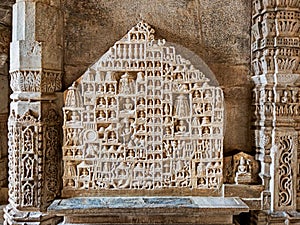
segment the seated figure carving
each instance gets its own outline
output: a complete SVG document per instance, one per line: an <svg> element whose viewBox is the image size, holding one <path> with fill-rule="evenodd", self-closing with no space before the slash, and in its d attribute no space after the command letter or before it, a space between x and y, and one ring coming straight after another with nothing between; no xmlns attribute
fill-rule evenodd
<svg viewBox="0 0 300 225"><path fill-rule="evenodd" d="M222 90L218 87L209 85L209 79L180 55L176 54L175 48L164 45L164 41L157 43L147 26L140 23L106 53L66 93L66 103L63 116L68 119L64 122L64 137L63 156L65 172L63 177L64 183L63 191L65 195L76 191L83 195L89 191L100 192L105 189L105 193L112 191L125 194L132 190L136 192L140 191L165 192L174 188L180 188L182 192L209 190L214 191L222 186L224 100ZM239 169L237 173L238 181L248 172L247 162L241 160ZM135 37L143 37L132 41L133 33ZM98 72L90 76L91 71Z"/></svg>

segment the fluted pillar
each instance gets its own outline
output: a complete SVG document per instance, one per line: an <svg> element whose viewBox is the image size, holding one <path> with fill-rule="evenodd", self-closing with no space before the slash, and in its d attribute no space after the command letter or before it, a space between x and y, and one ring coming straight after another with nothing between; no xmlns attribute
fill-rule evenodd
<svg viewBox="0 0 300 225"><path fill-rule="evenodd" d="M10 85L13 92L11 96L10 113L8 121L9 169L9 204L5 210L5 224L25 224L29 225L38 224L56 224L57 219L49 216L45 213L47 207L59 193L60 183L59 171L60 139L60 121L57 107L55 102L56 98L56 92L61 89L63 46L63 17L60 8L60 0L18 0L13 7L13 31L10 54L10 74L11 78Z"/></svg>

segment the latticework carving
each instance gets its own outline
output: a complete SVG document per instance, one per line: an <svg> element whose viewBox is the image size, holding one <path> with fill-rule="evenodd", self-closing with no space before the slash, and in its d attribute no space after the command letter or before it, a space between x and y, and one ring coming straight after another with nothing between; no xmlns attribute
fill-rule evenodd
<svg viewBox="0 0 300 225"><path fill-rule="evenodd" d="M96 190L100 189L117 190L130 189L141 190L154 190L173 187L192 189L218 189L222 183L223 133L223 118L224 110L222 89L207 85L208 80L203 73L192 66L189 61L176 54L174 47L166 47L163 41L153 39L153 30L146 24L140 23L119 41L67 91L64 109L64 144L63 149L64 171L63 181L65 190Z"/></svg>

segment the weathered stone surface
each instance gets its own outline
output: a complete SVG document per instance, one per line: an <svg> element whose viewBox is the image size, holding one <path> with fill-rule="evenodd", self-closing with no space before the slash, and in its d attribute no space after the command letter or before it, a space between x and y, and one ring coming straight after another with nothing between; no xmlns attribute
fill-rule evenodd
<svg viewBox="0 0 300 225"><path fill-rule="evenodd" d="M224 149L225 153L234 149L242 149L246 151L251 151L249 137L249 104L251 97L249 89L250 36L249 32L251 20L251 4L249 0L227 1L210 1L206 0L178 1L171 0L161 1L97 1L91 0L87 2L79 1L63 1L66 22L65 31L65 66L64 87L68 87L76 79L101 55L117 40L142 18L155 28L157 37L164 37L169 41L185 47L193 51L203 59L214 72L218 81L225 91L225 95L232 88L238 86L243 94L239 91L237 96L243 96L242 100L233 96L225 97L225 102L230 102L226 109L226 127ZM230 80L240 80L235 86Z"/></svg>
<svg viewBox="0 0 300 225"><path fill-rule="evenodd" d="M60 120L55 103L55 92L61 90L62 58L62 32L63 18L60 10L54 1L17 1L14 5L13 31L10 56L10 85L13 92L11 96L10 113L8 118L9 172L9 204L5 209L5 224L56 224L56 219L41 213L59 193L60 182L59 177L60 169L59 165L60 133Z"/></svg>
<svg viewBox="0 0 300 225"><path fill-rule="evenodd" d="M259 198L263 189L263 186L261 185L246 185L242 184L242 185L229 184L225 184L224 187L224 196L229 197L234 197L238 193L241 198Z"/></svg>
<svg viewBox="0 0 300 225"><path fill-rule="evenodd" d="M237 149L256 155L261 164L262 186L248 185L225 186L224 194L219 191L211 194L230 196L240 196L252 210L258 210L252 222L259 225L272 224L299 224L299 213L289 213L300 208L300 177L297 172L299 167L299 108L300 100L299 79L300 75L299 56L299 0L278 0L274 1L262 0L213 1L209 0L168 0L140 1L126 0L122 1L90 0L85 1L63 0L17 0L12 49L11 77L12 97L13 101L10 119L10 160L11 176L10 183L11 205L6 208L7 224L35 224L40 222L54 224L59 221L39 212L40 206L49 204L58 192L59 182L56 177L59 163L53 163L59 151L58 134L60 129L52 126L49 120L60 121L49 107L43 107L55 99L53 92L61 89L60 77L62 72L64 57L64 89L84 73L90 65L137 22L143 20L155 27L157 37L164 37L172 44L192 50L195 54L190 53L186 58L192 60L199 55L216 76L214 86L219 86L223 89L225 98L225 128L224 151L228 154ZM9 55L9 43L11 35L11 7L15 0L1 0L0 5L0 57ZM1 115L5 116L7 109L7 76L8 66L3 63L6 59L0 62ZM155 222L171 223L177 220L184 224L197 222L199 218L195 213L189 218L175 215L166 219L160 215L154 215ZM239 177L235 183L249 183L251 166L244 158L239 158ZM147 223L154 217L141 215L138 219L132 210L121 219L122 221ZM5 148L0 148L0 183L5 184L6 153ZM249 80L250 61L252 59L254 88L252 110L250 102L252 87ZM90 218L66 216L66 223L75 223ZM222 215L215 218L232 223L231 215ZM0 189L0 199L5 198L6 189ZM109 222L106 216L95 217L94 223L98 219ZM254 130L253 135L250 131L250 119L254 120L251 126ZM251 148L250 140L254 136L254 149ZM131 206L119 200L117 205ZM86 170L86 164L81 164L81 172ZM174 188L174 194L183 193ZM252 45L250 51L250 36L252 36ZM37 168L34 175L32 171L33 166ZM252 9L252 32L250 26ZM0 136L0 144L5 139ZM32 212L33 205L37 211ZM63 6L60 12L60 2ZM180 201L173 200L180 205ZM262 209L269 213L262 213ZM16 207L22 208L19 212ZM49 117L44 116L49 112Z"/></svg>
<svg viewBox="0 0 300 225"><path fill-rule="evenodd" d="M158 192L167 195L190 193L201 191L204 195L209 195L218 191L222 185L223 141L224 108L223 91L218 87L208 85L210 74L206 74L204 65L198 69L181 55L174 46L167 46L163 40L154 39L154 29L146 23L140 22L118 41L68 89L63 110L64 114L64 134L63 157L64 163L63 190L64 196L82 194L101 193L118 190L135 195L142 191L154 196Z"/></svg>
<svg viewBox="0 0 300 225"><path fill-rule="evenodd" d="M133 224L224 224L232 224L232 216L244 212L248 212L248 208L240 199L236 198L198 197L102 197L96 198L91 197L89 198L73 198L62 200L55 200L52 205L48 208L48 212L53 215L64 216L64 224L124 224L128 223Z"/></svg>
<svg viewBox="0 0 300 225"><path fill-rule="evenodd" d="M0 2L0 88L1 92L0 99L0 157L0 204L4 204L7 203L8 195L7 186L8 182L7 163L8 165L7 150L7 123L9 99L8 63L9 45L11 38L11 17L12 7L13 1L8 0L8 1L5 0ZM3 218L2 214L0 212L0 217ZM0 211L3 211L1 207Z"/></svg>

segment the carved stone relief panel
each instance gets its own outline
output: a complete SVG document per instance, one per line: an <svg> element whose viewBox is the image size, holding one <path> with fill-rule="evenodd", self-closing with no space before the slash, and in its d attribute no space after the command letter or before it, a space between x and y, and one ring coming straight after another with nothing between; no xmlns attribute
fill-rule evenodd
<svg viewBox="0 0 300 225"><path fill-rule="evenodd" d="M41 120L36 113L31 110L26 111L23 115L18 115L13 108L9 116L8 129L8 155L9 161L8 165L9 169L9 201L12 206L19 209L33 209L40 208L44 209L59 193L60 184L58 170L60 169L58 164L59 136L59 128L60 120L58 114L54 108L47 107L48 111L45 115L45 119Z"/></svg>
<svg viewBox="0 0 300 225"><path fill-rule="evenodd" d="M278 157L277 159L278 173L276 174L275 181L276 188L275 195L276 203L277 201L276 209L279 210L285 209L286 210L291 209L294 207L296 199L296 184L295 180L297 179L297 174L292 171L296 169L296 160L297 162L296 156L298 139L296 132L290 132L286 131L285 133L276 137L277 152L273 152L274 155Z"/></svg>
<svg viewBox="0 0 300 225"><path fill-rule="evenodd" d="M224 183L246 184L253 184L258 183L258 179L259 167L258 162L256 161L254 156L248 154L243 152L239 152L239 153L224 158Z"/></svg>
<svg viewBox="0 0 300 225"><path fill-rule="evenodd" d="M65 196L74 195L74 190L84 193L88 190L112 190L116 191L125 190L167 190L171 188L190 190L215 190L220 188L222 184L223 150L223 124L224 114L223 91L218 87L209 86L207 79L203 73L191 65L189 61L176 54L175 47L167 47L164 40L155 40L153 36L154 31L146 23L140 23L112 47L66 92L65 105L63 109L64 119L63 131L64 135L63 158L64 164L63 191Z"/></svg>

